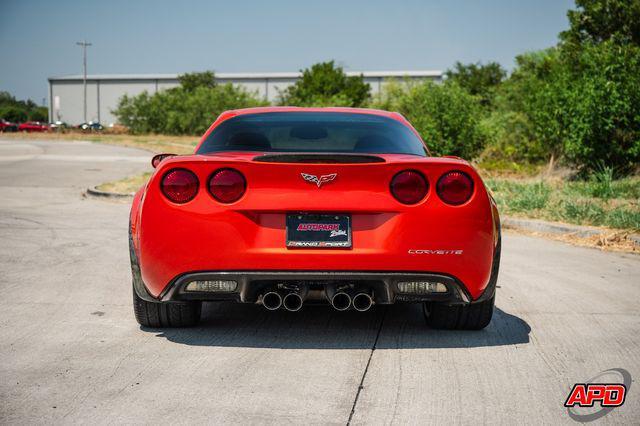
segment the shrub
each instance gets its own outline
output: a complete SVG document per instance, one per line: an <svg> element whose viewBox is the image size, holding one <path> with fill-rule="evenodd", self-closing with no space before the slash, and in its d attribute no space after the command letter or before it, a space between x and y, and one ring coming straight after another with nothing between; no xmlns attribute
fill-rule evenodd
<svg viewBox="0 0 640 426"><path fill-rule="evenodd" d="M314 64L312 67L301 71L303 76L280 94L279 104L284 105L313 107L336 106L362 107L370 100L370 85L364 82L363 76L348 77L341 67L336 66L333 61Z"/></svg>
<svg viewBox="0 0 640 426"><path fill-rule="evenodd" d="M410 121L425 141L433 155L454 155L470 159L475 157L481 150L484 144L483 136L479 129L478 125L483 114L479 100L455 83L439 84L428 82L412 85L403 85L396 82L386 86L374 106L385 109L398 111Z"/></svg>
<svg viewBox="0 0 640 426"><path fill-rule="evenodd" d="M24 101L18 100L7 92L0 92L0 117L13 122L37 121L48 122L48 109L45 107L39 106L31 100Z"/></svg>
<svg viewBox="0 0 640 426"><path fill-rule="evenodd" d="M203 134L218 115L225 110L264 105L264 101L257 99L256 95L248 92L242 88L230 84L218 85L212 79L213 73L203 73L199 74L188 74L179 78L183 86L159 92L152 95L146 92L136 96L130 97L125 95L120 100L117 108L114 112L120 123L126 126L134 133L195 134Z"/></svg>
<svg viewBox="0 0 640 426"><path fill-rule="evenodd" d="M521 112L505 111L494 111L479 122L479 130L486 142L486 146L481 156L482 163L492 163L502 161L507 161L515 163L537 163L546 159L547 154L537 138L532 124L526 114Z"/></svg>
<svg viewBox="0 0 640 426"><path fill-rule="evenodd" d="M446 70L445 75L448 80L456 83L466 90L471 94L480 98L482 104L486 106L491 106L493 99L495 90L506 77L506 72L498 62L490 62L486 64L479 63L471 64L464 64L456 62L453 69Z"/></svg>

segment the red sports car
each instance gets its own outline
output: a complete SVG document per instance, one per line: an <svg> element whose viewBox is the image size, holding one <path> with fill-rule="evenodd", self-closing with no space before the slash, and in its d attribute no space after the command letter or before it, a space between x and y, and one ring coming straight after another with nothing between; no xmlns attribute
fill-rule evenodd
<svg viewBox="0 0 640 426"><path fill-rule="evenodd" d="M45 132L49 131L49 126L48 124L35 121L32 121L28 122L22 123L18 126L18 130L24 132Z"/></svg>
<svg viewBox="0 0 640 426"><path fill-rule="evenodd" d="M202 301L224 301L259 304L270 310L298 311L307 302L326 301L337 310L368 311L372 306L405 302L423 303L427 325L438 329L481 329L488 325L492 315L501 248L500 223L496 205L473 166L458 157L432 157L416 130L398 113L367 109L268 107L228 111L220 115L202 138L193 155L162 154L153 158L155 172L133 200L129 228L135 316L140 325L154 327L190 326L198 323Z"/></svg>

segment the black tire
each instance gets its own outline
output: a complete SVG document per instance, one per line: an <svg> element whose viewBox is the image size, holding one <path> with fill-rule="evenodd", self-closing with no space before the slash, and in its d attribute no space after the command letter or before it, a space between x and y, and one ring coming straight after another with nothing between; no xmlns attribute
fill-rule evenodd
<svg viewBox="0 0 640 426"><path fill-rule="evenodd" d="M174 327L188 327L196 325L199 322L202 302L151 302L144 300L138 296L134 289L133 294L133 302L135 317L138 323L145 327L159 328Z"/></svg>
<svg viewBox="0 0 640 426"><path fill-rule="evenodd" d="M477 302L469 305L449 305L433 302L425 302L423 306L426 321L429 327L436 329L459 330L479 330L483 329L490 323L493 313L495 302L495 288L498 276L501 254L501 235L499 235L498 242L495 249L490 281L488 287L492 289L493 293L491 297L481 302Z"/></svg>
<svg viewBox="0 0 640 426"><path fill-rule="evenodd" d="M480 330L486 327L490 322L493 315L495 296L487 300L469 305L448 305L430 302L424 304L425 319L429 327L436 329L459 330Z"/></svg>

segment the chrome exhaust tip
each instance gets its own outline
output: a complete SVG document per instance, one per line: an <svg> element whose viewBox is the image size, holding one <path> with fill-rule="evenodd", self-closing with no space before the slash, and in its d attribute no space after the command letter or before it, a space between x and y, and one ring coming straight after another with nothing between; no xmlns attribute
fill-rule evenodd
<svg viewBox="0 0 640 426"><path fill-rule="evenodd" d="M277 292L272 291L265 293L262 297L262 304L267 310L274 311L278 309L282 306L283 301L281 296Z"/></svg>
<svg viewBox="0 0 640 426"><path fill-rule="evenodd" d="M347 311L350 307L352 302L351 298L347 293L343 292L339 292L332 296L331 303L333 308L339 311Z"/></svg>
<svg viewBox="0 0 640 426"><path fill-rule="evenodd" d="M360 312L364 312L369 310L373 304L373 299L369 294L365 293L357 293L353 298L352 302L354 309Z"/></svg>
<svg viewBox="0 0 640 426"><path fill-rule="evenodd" d="M287 311L294 312L298 311L302 308L303 300L301 296L297 293L288 293L284 298L282 302L283 306Z"/></svg>

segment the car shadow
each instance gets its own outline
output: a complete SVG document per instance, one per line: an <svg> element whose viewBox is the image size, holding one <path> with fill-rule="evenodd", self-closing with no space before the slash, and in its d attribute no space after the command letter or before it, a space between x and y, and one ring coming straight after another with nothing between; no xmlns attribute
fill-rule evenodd
<svg viewBox="0 0 640 426"><path fill-rule="evenodd" d="M207 303L203 305L202 321L198 327L179 329L164 329L142 328L142 330L176 343L198 346L298 349L370 349L378 338L376 349L427 348L467 348L524 344L528 343L531 329L527 322L496 307L493 318L488 327L481 331L460 331L434 330L426 327L420 304L400 304L376 307L364 313L354 311L338 312L325 305L305 305L301 311L294 313L283 311L270 312L257 305L226 303Z"/></svg>

